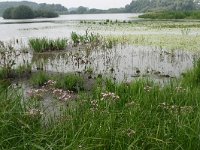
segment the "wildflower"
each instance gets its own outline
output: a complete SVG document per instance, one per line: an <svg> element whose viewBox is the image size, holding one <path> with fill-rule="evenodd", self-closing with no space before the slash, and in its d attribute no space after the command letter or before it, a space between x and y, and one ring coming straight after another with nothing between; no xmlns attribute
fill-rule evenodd
<svg viewBox="0 0 200 150"><path fill-rule="evenodd" d="M144 89L146 92L150 92L152 88L153 87L151 87L147 85L147 86L144 87Z"/></svg>
<svg viewBox="0 0 200 150"><path fill-rule="evenodd" d="M30 116L34 116L33 117L35 116L39 116L44 114L39 110L37 109L30 109L28 112L29 117Z"/></svg>
<svg viewBox="0 0 200 150"><path fill-rule="evenodd" d="M105 100L109 99L116 100L120 99L120 97L114 93L108 92L100 94L102 95L102 96L101 100Z"/></svg>
<svg viewBox="0 0 200 150"><path fill-rule="evenodd" d="M175 88L176 92L185 92L187 90L182 87L177 87Z"/></svg>
<svg viewBox="0 0 200 150"><path fill-rule="evenodd" d="M164 110L165 110L173 114L185 114L193 112L193 107L191 106L183 106L171 105L164 103L162 103L158 106L161 108Z"/></svg>
<svg viewBox="0 0 200 150"><path fill-rule="evenodd" d="M132 130L133 129L128 129L127 132L128 137L130 137L136 134L136 131Z"/></svg>

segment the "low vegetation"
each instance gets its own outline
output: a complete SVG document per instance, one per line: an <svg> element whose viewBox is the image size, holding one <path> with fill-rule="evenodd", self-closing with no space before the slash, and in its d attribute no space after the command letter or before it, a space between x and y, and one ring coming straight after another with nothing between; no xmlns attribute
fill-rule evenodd
<svg viewBox="0 0 200 150"><path fill-rule="evenodd" d="M200 19L200 11L163 11L159 12L152 12L144 14L139 16L139 18L157 19Z"/></svg>
<svg viewBox="0 0 200 150"><path fill-rule="evenodd" d="M88 43L92 45L97 45L101 42L101 38L103 38L98 34L89 33L86 29L86 33L83 35L77 34L76 32L72 32L71 35L71 39L73 43L74 46L80 45L81 43L81 45L85 44L89 44Z"/></svg>
<svg viewBox="0 0 200 150"><path fill-rule="evenodd" d="M53 40L45 38L32 38L34 39L30 39L29 42L30 47L35 51L33 52L38 52L42 53L40 52L52 51L61 50L65 50L67 46L67 39L59 39Z"/></svg>

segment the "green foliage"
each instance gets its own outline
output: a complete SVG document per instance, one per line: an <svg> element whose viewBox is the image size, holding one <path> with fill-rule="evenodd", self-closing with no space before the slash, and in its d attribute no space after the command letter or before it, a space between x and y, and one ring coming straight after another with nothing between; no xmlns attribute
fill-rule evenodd
<svg viewBox="0 0 200 150"><path fill-rule="evenodd" d="M134 0L136 1L132 1L129 5L126 5L125 10L127 12L145 12L159 10L165 10L182 11L188 11L198 9L199 5L198 6L198 1L188 0Z"/></svg>
<svg viewBox="0 0 200 150"><path fill-rule="evenodd" d="M66 14L68 13L68 9L65 7L59 4L51 4L41 3L39 4L34 2L24 1L16 2L12 1L14 2L0 2L0 17L6 9L13 7L17 7L23 5L30 7L31 9L35 11L36 10L42 10L46 11L55 12L59 14Z"/></svg>
<svg viewBox="0 0 200 150"><path fill-rule="evenodd" d="M30 7L23 5L21 5L21 6L9 8L4 11L3 16L4 19L29 19L41 17L47 18L51 18L58 17L58 14L54 12L47 10L39 10L33 11Z"/></svg>
<svg viewBox="0 0 200 150"><path fill-rule="evenodd" d="M196 63L195 61L194 69L191 70L183 74L183 77L182 84L186 86L190 86L192 88L200 87L200 61L199 59Z"/></svg>
<svg viewBox="0 0 200 150"><path fill-rule="evenodd" d="M46 10L36 10L34 15L36 19L37 18L40 18L38 17L45 18L53 18L58 17L58 14L54 12Z"/></svg>
<svg viewBox="0 0 200 150"><path fill-rule="evenodd" d="M55 77L56 83L56 88L58 88L72 91L76 91L76 92L84 89L83 85L84 83L84 79L81 77L75 74L69 74L59 77Z"/></svg>
<svg viewBox="0 0 200 150"><path fill-rule="evenodd" d="M21 6L14 8L12 12L12 18L10 19L30 19L34 18L34 12L33 11L30 7L21 5Z"/></svg>
<svg viewBox="0 0 200 150"><path fill-rule="evenodd" d="M11 7L11 8L6 9L3 14L3 18L6 19L11 19L12 17L12 11L15 9Z"/></svg>
<svg viewBox="0 0 200 150"><path fill-rule="evenodd" d="M46 83L50 78L48 74L42 71L40 71L36 73L31 76L30 81L31 84L36 87L39 87L44 85L44 83Z"/></svg>
<svg viewBox="0 0 200 150"><path fill-rule="evenodd" d="M71 34L71 38L74 45L77 46L79 44L88 44L88 43L92 45L98 45L100 43L101 37L99 34L88 33L87 29L86 32L84 35L77 34L76 32L72 32Z"/></svg>
<svg viewBox="0 0 200 150"><path fill-rule="evenodd" d="M44 52L49 51L64 50L67 46L67 40L65 39L59 39L53 40L45 38L36 38L34 39L30 39L29 42L30 47L35 51L33 52Z"/></svg>
<svg viewBox="0 0 200 150"><path fill-rule="evenodd" d="M156 19L200 19L200 12L198 11L163 11L159 12L152 12L144 14L139 16L139 18L143 18Z"/></svg>

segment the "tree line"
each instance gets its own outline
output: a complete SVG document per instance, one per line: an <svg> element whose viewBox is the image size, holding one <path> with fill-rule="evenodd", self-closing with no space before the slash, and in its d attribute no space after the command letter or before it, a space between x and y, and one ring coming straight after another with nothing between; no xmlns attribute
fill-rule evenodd
<svg viewBox="0 0 200 150"><path fill-rule="evenodd" d="M41 3L39 4L34 2L26 1L19 1L21 2L17 1L19 2L15 1L10 1L8 2L0 2L0 16L2 16L4 11L9 8L13 7L17 7L23 5L30 7L31 9L35 11L36 10L42 10L51 11L55 12L59 14L66 14L68 13L68 9L60 4L51 4Z"/></svg>
<svg viewBox="0 0 200 150"><path fill-rule="evenodd" d="M135 13L153 11L164 10L183 11L187 11L196 10L200 9L200 0L133 0L132 2L124 7L120 8L112 8L107 10L95 9L90 9L86 7L81 6L76 9L77 10L69 11L69 13L74 14L86 14L105 13Z"/></svg>
<svg viewBox="0 0 200 150"><path fill-rule="evenodd" d="M39 4L31 2L0 2L0 14L3 9L7 8L7 9L4 14L4 18L9 19L14 19L18 18L21 19L26 18L45 17L49 18L50 17L55 17L59 16L55 13L62 14L90 14L111 13L138 13L142 12L161 11L166 11L170 10L175 11L186 11L199 10L200 8L200 0L133 0L132 2L124 7L120 8L111 8L107 10L97 9L94 8L90 9L86 7L81 6L75 9L71 10L59 4L44 4L46 3ZM18 9L18 10L12 6L17 6L22 7L18 5L21 4L28 6L33 10L31 10L23 7L23 9ZM24 12L22 11L28 12L30 13L25 14L19 12ZM8 6L13 7L9 9Z"/></svg>
<svg viewBox="0 0 200 150"><path fill-rule="evenodd" d="M41 18L39 17L46 18L51 18L58 17L58 14L52 11L39 9L40 10L34 10L27 6L23 5L20 5L22 6L8 8L4 11L3 16L4 19L26 19Z"/></svg>
<svg viewBox="0 0 200 150"><path fill-rule="evenodd" d="M166 10L181 11L185 11L198 10L200 7L200 0L133 0L130 4L125 6L125 12L131 12L129 13L138 12L145 12L149 11Z"/></svg>

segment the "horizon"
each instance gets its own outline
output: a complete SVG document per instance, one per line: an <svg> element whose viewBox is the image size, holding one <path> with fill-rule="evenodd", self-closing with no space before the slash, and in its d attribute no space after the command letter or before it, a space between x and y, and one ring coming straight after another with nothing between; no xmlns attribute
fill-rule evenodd
<svg viewBox="0 0 200 150"><path fill-rule="evenodd" d="M107 0L106 3L103 2L99 0L82 0L80 3L80 0L66 0L68 1L64 0L4 0L1 2L9 2L16 1L14 2L21 1L26 1L39 3L56 4L60 4L66 7L67 8L76 8L80 6L82 6L87 7L91 9L92 8L101 9L118 8L125 7L125 5L130 4L132 0Z"/></svg>

